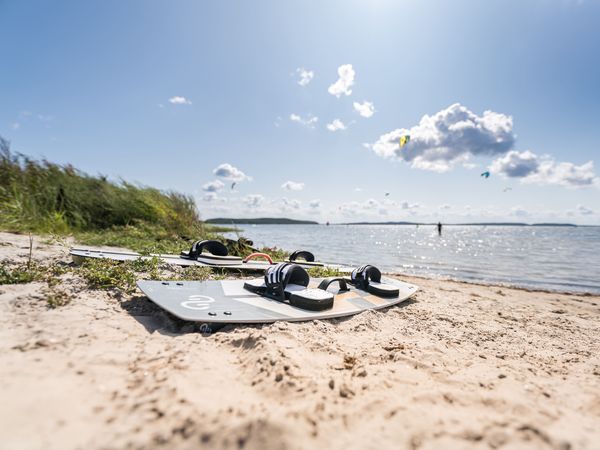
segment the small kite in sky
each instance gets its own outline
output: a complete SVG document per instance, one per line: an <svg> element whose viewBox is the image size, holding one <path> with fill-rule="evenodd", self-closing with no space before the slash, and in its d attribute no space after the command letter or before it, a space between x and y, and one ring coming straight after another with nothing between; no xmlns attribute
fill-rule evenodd
<svg viewBox="0 0 600 450"><path fill-rule="evenodd" d="M386 197L390 195L389 191L388 193L387 191L385 194Z"/></svg>
<svg viewBox="0 0 600 450"><path fill-rule="evenodd" d="M234 189L236 185L236 182L234 181L231 185L231 190L235 190Z"/></svg>
<svg viewBox="0 0 600 450"><path fill-rule="evenodd" d="M480 174L482 175L479 176L486 178L486 179L489 178L490 174L490 173L491 172L487 171Z"/></svg>
<svg viewBox="0 0 600 450"><path fill-rule="evenodd" d="M405 145L409 143L410 139L410 136L408 135L403 135L402 137L401 135L399 142L400 148L401 148Z"/></svg>
<svg viewBox="0 0 600 450"><path fill-rule="evenodd" d="M507 192L512 190L512 189L511 187L507 187L503 189L503 192Z"/></svg>

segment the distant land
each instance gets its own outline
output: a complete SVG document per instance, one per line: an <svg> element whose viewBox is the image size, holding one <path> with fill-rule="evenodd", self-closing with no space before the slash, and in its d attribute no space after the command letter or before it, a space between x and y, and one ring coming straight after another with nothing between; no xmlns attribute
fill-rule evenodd
<svg viewBox="0 0 600 450"><path fill-rule="evenodd" d="M297 220L286 218L257 218L253 219L241 218L216 218L207 220L204 222L211 224L273 224L290 225L294 224L313 225L318 225L318 222L313 221L301 220Z"/></svg>
<svg viewBox="0 0 600 450"><path fill-rule="evenodd" d="M567 223L532 223L534 224L515 222L476 222L474 223L441 223L445 226L542 226L565 227L576 227L579 225ZM341 223L341 225L425 225L423 226L432 225L436 225L437 223L410 222L400 221L396 222L392 221L386 222L359 222Z"/></svg>
<svg viewBox="0 0 600 450"><path fill-rule="evenodd" d="M315 221L288 219L288 218L214 218L205 221L206 223L211 224L229 225L234 224L271 224L286 225L291 224L314 225L320 224ZM474 222L472 223L443 223L444 226L528 226L539 227L543 226L558 227L576 227L579 225L568 223L532 223L532 224L521 222ZM337 223L332 223L332 225L410 225L414 226L419 225L427 226L436 225L436 222L431 223L421 222L395 221L389 221L385 222L359 222Z"/></svg>

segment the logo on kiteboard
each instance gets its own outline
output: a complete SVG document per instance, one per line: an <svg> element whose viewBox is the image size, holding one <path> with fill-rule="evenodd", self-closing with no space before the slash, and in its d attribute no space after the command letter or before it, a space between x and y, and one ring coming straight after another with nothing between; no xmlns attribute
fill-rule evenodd
<svg viewBox="0 0 600 450"><path fill-rule="evenodd" d="M190 295L187 301L182 302L181 305L183 307L194 310L205 310L210 308L210 303L215 302L215 299L211 297L202 295Z"/></svg>

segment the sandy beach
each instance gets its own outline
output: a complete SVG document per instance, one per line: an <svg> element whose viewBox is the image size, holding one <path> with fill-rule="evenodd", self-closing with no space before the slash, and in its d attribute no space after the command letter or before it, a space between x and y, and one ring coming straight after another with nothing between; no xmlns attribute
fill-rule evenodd
<svg viewBox="0 0 600 450"><path fill-rule="evenodd" d="M250 449L345 448L396 448L419 449L460 448L595 449L600 442L600 297L528 291L522 289L403 277L421 288L414 299L384 311L364 313L347 319L249 326L228 326L213 334L201 334L194 325L173 319L138 293L127 295L114 291L91 290L77 274L62 274L60 287L74 295L71 303L54 309L47 307L45 282L0 286L0 447L5 449L240 448ZM26 262L29 254L29 236L0 233L0 263ZM67 241L59 243L35 236L33 258L41 263L58 262L70 263Z"/></svg>

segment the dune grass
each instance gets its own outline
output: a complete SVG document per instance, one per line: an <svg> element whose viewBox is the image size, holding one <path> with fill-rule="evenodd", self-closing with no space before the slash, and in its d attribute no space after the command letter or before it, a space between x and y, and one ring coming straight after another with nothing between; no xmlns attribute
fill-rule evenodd
<svg viewBox="0 0 600 450"><path fill-rule="evenodd" d="M134 185L123 181L116 183L101 176L95 177L81 172L69 165L62 166L44 160L37 161L20 154L12 154L8 141L0 137L0 227L13 231L64 234L74 232L104 230L113 228L149 224L180 237L195 237L203 231L204 225L200 222L194 201L191 197L173 192L165 192L152 188Z"/></svg>

